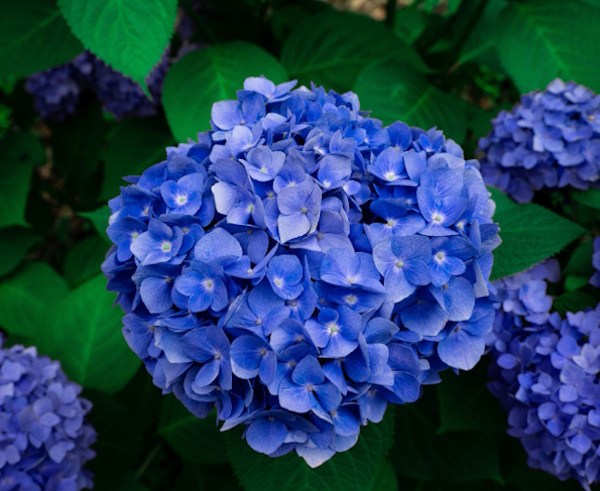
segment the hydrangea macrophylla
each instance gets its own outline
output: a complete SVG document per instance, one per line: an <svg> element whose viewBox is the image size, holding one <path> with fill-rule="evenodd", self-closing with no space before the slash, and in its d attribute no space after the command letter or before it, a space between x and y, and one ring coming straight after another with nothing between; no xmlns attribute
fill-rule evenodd
<svg viewBox="0 0 600 491"><path fill-rule="evenodd" d="M593 249L592 266L594 270L590 279L590 284L596 287L600 288L600 237L595 237L593 244Z"/></svg>
<svg viewBox="0 0 600 491"><path fill-rule="evenodd" d="M460 147L435 129L426 131L397 122L388 127L362 113L355 93L338 94L316 87L294 89L295 81L277 85L262 77L247 79L236 100L215 103L212 110L212 131L198 135L198 140L167 148L167 158L134 178L110 204L112 213L108 233L114 243L102 268L126 313L123 332L130 346L143 361L157 386L176 395L197 417L205 417L214 406L225 430L241 424L246 426L245 439L254 450L275 457L294 450L313 467L356 444L361 425L382 420L387 403L405 404L419 399L422 385L438 382L441 369L472 369L485 350L484 336L491 330L494 311L488 288L493 248L498 245L497 226L491 219L494 208L475 161L465 161Z"/></svg>
<svg viewBox="0 0 600 491"><path fill-rule="evenodd" d="M59 363L38 355L35 348L16 346L2 349L2 339L0 340L0 489L38 491L50 489L57 490L79 490L93 487L92 475L82 467L96 455L90 447L96 440L96 431L84 420L91 407L91 402L79 397L81 386L69 381L61 369Z"/></svg>
<svg viewBox="0 0 600 491"><path fill-rule="evenodd" d="M598 481L600 466L600 406L598 376L600 369L600 305L594 310L567 314L563 321L557 313L551 313L546 322L526 325L512 331L510 339L503 343L496 343L490 368L491 381L488 387L509 413L508 419L510 435L520 439L528 455L529 466L541 469L562 479L575 478L588 490L593 482Z"/></svg>
<svg viewBox="0 0 600 491"><path fill-rule="evenodd" d="M579 189L586 189L591 186L597 186L600 173L600 98L590 90L573 82L565 83L556 78L543 92L537 91L523 95L511 112L503 111L493 120L491 134L479 140L479 150L482 154L481 170L487 184L500 188L519 202L530 202L536 190L569 186Z"/></svg>
<svg viewBox="0 0 600 491"><path fill-rule="evenodd" d="M146 81L153 99L149 100L137 83L108 66L101 60L89 52L84 52L69 63L30 76L26 83L26 89L34 98L34 107L43 119L61 121L75 113L79 106L81 96L87 92L93 92L103 105L103 109L111 113L117 118L133 116L142 117L155 115L160 105L162 86L169 64L168 52L164 55L161 61L148 76Z"/></svg>

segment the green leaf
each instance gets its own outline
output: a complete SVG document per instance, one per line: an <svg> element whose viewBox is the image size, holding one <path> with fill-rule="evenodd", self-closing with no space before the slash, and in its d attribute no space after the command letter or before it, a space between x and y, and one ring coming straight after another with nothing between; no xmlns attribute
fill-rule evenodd
<svg viewBox="0 0 600 491"><path fill-rule="evenodd" d="M562 317L568 312L576 312L584 310L588 307L595 307L600 301L600 289L592 289L588 292L579 290L565 292L555 298L553 302L553 309L557 311Z"/></svg>
<svg viewBox="0 0 600 491"><path fill-rule="evenodd" d="M0 325L10 333L28 338L35 337L36 343L41 353L48 354L47 349L51 343L52 334L56 326L54 326L48 322L48 312L54 306L68 293L68 287L62 278L46 263L34 262L26 265L11 276L2 280L0 284Z"/></svg>
<svg viewBox="0 0 600 491"><path fill-rule="evenodd" d="M237 89L242 89L244 78L263 75L276 83L287 81L287 75L285 70L274 57L257 46L242 42L232 42L192 52L186 55L169 70L163 86L163 104L169 125L177 141L185 141L189 137L195 139L198 132L210 129L211 108L213 103L225 99L235 99Z"/></svg>
<svg viewBox="0 0 600 491"><path fill-rule="evenodd" d="M103 275L97 275L69 293L54 309L53 328L56 334L55 356L61 360L64 371L73 380L88 388L110 393L118 391L132 378L140 364L139 360L128 347L121 333L122 324L121 320L122 314L120 307L113 305L116 295L106 290L106 280Z"/></svg>
<svg viewBox="0 0 600 491"><path fill-rule="evenodd" d="M428 15L418 8L417 3L398 9L395 16L394 30L398 36L408 44L413 44L425 30L430 19Z"/></svg>
<svg viewBox="0 0 600 491"><path fill-rule="evenodd" d="M543 207L533 203L517 205L502 209L498 208L493 218L500 226L499 234L503 242L494 252L494 264L491 276L492 280L509 276L526 269L554 255L563 249L566 245L580 237L586 231L581 226Z"/></svg>
<svg viewBox="0 0 600 491"><path fill-rule="evenodd" d="M577 190L571 190L571 196L574 200L583 205L592 208L596 209L600 209L600 189L591 188L585 191Z"/></svg>
<svg viewBox="0 0 600 491"><path fill-rule="evenodd" d="M150 491L150 489L140 482L133 472L126 475L121 482L119 488L118 486L118 491Z"/></svg>
<svg viewBox="0 0 600 491"><path fill-rule="evenodd" d="M393 467L389 461L385 460L382 464L377 475L376 481L373 484L371 491L398 491L398 483L396 475Z"/></svg>
<svg viewBox="0 0 600 491"><path fill-rule="evenodd" d="M75 287L96 275L101 271L100 267L106 255L108 249L107 242L98 237L93 236L78 242L70 249L65 259L63 270L63 275L71 288Z"/></svg>
<svg viewBox="0 0 600 491"><path fill-rule="evenodd" d="M517 87L522 93L545 88L547 84L558 76L566 81L574 80L596 91L600 91L600 67L597 62L600 57L600 45L597 41L597 20L600 15L600 6L578 1L548 0L534 0L525 2L511 2L497 21L497 25L501 30L496 41L501 61L507 73L511 76Z"/></svg>
<svg viewBox="0 0 600 491"><path fill-rule="evenodd" d="M85 47L101 58L109 65L139 83L147 92L145 79L154 66L159 63L173 32L177 6L177 0L58 0L60 8L72 31Z"/></svg>
<svg viewBox="0 0 600 491"><path fill-rule="evenodd" d="M434 427L418 408L419 403L398 407L396 421L398 438L392 453L392 463L397 473L404 476L426 481L431 480L447 483L487 480L503 483L497 449L495 443L488 433L477 431L455 431L436 435Z"/></svg>
<svg viewBox="0 0 600 491"><path fill-rule="evenodd" d="M108 226L108 222L110 215L110 210L108 204L91 212L80 212L79 215L90 220L94 228L100 236L106 241L111 244L112 244L106 233L106 230Z"/></svg>
<svg viewBox="0 0 600 491"><path fill-rule="evenodd" d="M0 209L0 228L16 225L26 225L24 214L33 167L45 163L45 151L37 139L30 133L22 132L10 134L0 142L0 154L2 158L0 165L0 195L2 199L2 205Z"/></svg>
<svg viewBox="0 0 600 491"><path fill-rule="evenodd" d="M358 76L354 90L359 95L362 110L372 110L372 116L388 124L400 120L412 126L418 126L427 129L435 126L444 131L447 136L454 139L459 143L463 141L466 133L467 117L466 111L467 103L458 98L445 93L430 84L418 73L409 67L398 63L385 63L369 66Z"/></svg>
<svg viewBox="0 0 600 491"><path fill-rule="evenodd" d="M457 375L449 371L444 373L442 383L435 386L438 396L440 411L440 423L438 433L469 430L488 431L492 430L501 434L506 431L506 414L501 408L497 401L488 390L486 385L488 381L487 372L487 363L481 363L473 370Z"/></svg>
<svg viewBox="0 0 600 491"><path fill-rule="evenodd" d="M481 63L499 71L500 67L500 63L498 53L498 40L495 34L495 27L501 12L507 5L507 0L491 0L486 6L481 16L462 47L458 59L457 64L472 63Z"/></svg>
<svg viewBox="0 0 600 491"><path fill-rule="evenodd" d="M291 77L298 79L300 83L308 85L311 81L330 90L346 91L352 88L359 72L367 65L379 61L392 60L405 66L407 70L428 70L415 51L406 44L382 23L366 17L348 13L332 13L308 17L299 22L288 37L282 48L281 60Z"/></svg>
<svg viewBox="0 0 600 491"><path fill-rule="evenodd" d="M2 15L0 15L0 77L12 76L23 77L68 62L84 49L71 33L54 1L46 0L28 0L24 2L16 0L8 0L2 3Z"/></svg>
<svg viewBox="0 0 600 491"><path fill-rule="evenodd" d="M100 199L107 200L119 194L119 186L127 184L122 181L122 177L132 175L140 175L146 168L165 159L165 148L174 143L172 135L163 119L155 118L125 119L111 131L108 137L108 141L103 155L104 165L104 178Z"/></svg>
<svg viewBox="0 0 600 491"><path fill-rule="evenodd" d="M311 469L300 457L293 453L273 459L252 450L245 441L240 439L240 432L234 432L228 445L230 461L245 491L335 491L349 489L366 490L371 489L376 481L377 473L393 442L394 424L394 408L389 406L385 417L381 423L377 424L370 423L361 430L357 444L350 450L336 454L328 461L315 469Z"/></svg>
<svg viewBox="0 0 600 491"><path fill-rule="evenodd" d="M17 267L23 260L33 245L41 241L41 238L35 235L27 229L20 227L11 227L9 228L0 230L0 258L2 258L0 262L0 276L6 275Z"/></svg>
<svg viewBox="0 0 600 491"><path fill-rule="evenodd" d="M497 188L490 186L486 187L491 194L491 199L495 202L496 206L496 213L500 213L508 211L515 208L519 208L519 204L512 200L508 195L501 191Z"/></svg>
<svg viewBox="0 0 600 491"><path fill-rule="evenodd" d="M160 416L159 432L165 439L171 448L182 458L193 463L212 464L219 464L227 462L226 443L226 437L219 430L216 424L216 413L212 413L205 419L199 419L188 411L182 403L173 396L163 398Z"/></svg>
<svg viewBox="0 0 600 491"><path fill-rule="evenodd" d="M589 284L589 280L588 276L574 275L567 275L564 282L564 287L566 291L575 291L581 289Z"/></svg>
<svg viewBox="0 0 600 491"><path fill-rule="evenodd" d="M589 276L591 270L593 250L593 241L589 240L578 245L569 259L566 267L562 272L563 275L579 274Z"/></svg>

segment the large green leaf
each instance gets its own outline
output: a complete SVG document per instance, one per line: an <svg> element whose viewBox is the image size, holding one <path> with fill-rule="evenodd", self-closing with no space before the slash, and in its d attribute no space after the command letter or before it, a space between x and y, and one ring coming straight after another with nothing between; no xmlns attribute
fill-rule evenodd
<svg viewBox="0 0 600 491"><path fill-rule="evenodd" d="M572 189L571 194L572 198L579 203L588 207L596 209L600 209L600 189L591 188L585 191L578 190Z"/></svg>
<svg viewBox="0 0 600 491"><path fill-rule="evenodd" d="M467 103L458 98L442 92L425 80L422 76L409 66L397 63L388 62L369 66L358 76L354 89L360 97L362 110L371 110L374 118L381 119L386 125L398 120L413 126L417 126L427 129L435 126L444 131L445 134L460 143L464 138L466 133L467 117L466 113Z"/></svg>
<svg viewBox="0 0 600 491"><path fill-rule="evenodd" d="M297 24L282 47L281 59L291 78L296 78L303 84L315 83L329 89L344 91L351 89L358 74L367 65L377 61L392 60L410 70L426 70L425 66L414 51L382 23L363 16L347 13L328 13L306 18Z"/></svg>
<svg viewBox="0 0 600 491"><path fill-rule="evenodd" d="M461 49L457 63L462 64L469 62L476 63L482 63L494 69L500 69L500 64L498 54L498 40L495 34L496 32L495 27L501 12L507 5L507 0L490 0L486 6L481 16L470 33Z"/></svg>
<svg viewBox="0 0 600 491"><path fill-rule="evenodd" d="M59 6L72 31L85 47L101 58L112 67L128 76L145 88L145 78L161 58L173 32L177 6L177 0L58 0Z"/></svg>
<svg viewBox="0 0 600 491"><path fill-rule="evenodd" d="M242 89L244 78L263 75L276 83L284 82L287 78L286 71L274 57L257 46L242 42L232 42L189 53L171 68L166 77L163 88L163 103L171 130L178 141L184 141L188 138L196 138L197 133L209 129L212 103L222 100L235 98L237 90Z"/></svg>
<svg viewBox="0 0 600 491"><path fill-rule="evenodd" d="M112 243L106 234L106 230L109 224L110 210L108 205L105 205L95 210L90 212L82 212L78 214L83 217L89 219L92 224L94 228L97 232L103 239L109 243Z"/></svg>
<svg viewBox="0 0 600 491"><path fill-rule="evenodd" d="M218 464L227 462L226 443L226 436L220 432L216 424L216 414L212 413L205 419L199 419L188 411L182 403L173 396L163 398L160 416L159 432L165 439L171 448L183 459L194 463L209 464Z"/></svg>
<svg viewBox="0 0 600 491"><path fill-rule="evenodd" d="M494 265L491 276L492 280L509 276L526 269L559 252L568 244L582 235L586 231L581 226L543 207L533 203L518 205L505 196L496 201L497 208L493 219L500 225L500 236L503 242L494 252Z"/></svg>
<svg viewBox="0 0 600 491"><path fill-rule="evenodd" d="M574 80L596 91L600 90L600 44L597 40L598 20L600 16L600 5L571 0L567 2L562 0L534 0L525 2L511 2L496 23L501 30L496 42L502 64L521 92L544 88L553 78L560 77L564 80Z"/></svg>
<svg viewBox="0 0 600 491"><path fill-rule="evenodd" d="M404 476L426 481L440 481L444 483L487 480L503 483L499 465L499 458L495 442L487 432L475 431L454 431L436 435L436 430L430 420L425 417L419 409L419 403L398 407L396 420L398 440L392 451L392 462L397 473Z"/></svg>
<svg viewBox="0 0 600 491"><path fill-rule="evenodd" d="M127 184L121 178L125 176L141 174L146 168L165 159L165 148L173 143L173 139L168 127L163 119L155 118L128 119L117 125L109 134L107 145L104 151L104 178L101 195L101 199L107 200L119 194L119 186Z"/></svg>
<svg viewBox="0 0 600 491"><path fill-rule="evenodd" d="M49 312L68 292L68 287L62 278L47 263L35 262L26 265L11 276L0 281L0 325L9 333L28 338L35 338L35 343L42 354L49 354L46 349L52 346L53 333L56 327L49 322Z"/></svg>
<svg viewBox="0 0 600 491"><path fill-rule="evenodd" d="M2 12L0 19L0 78L11 75L16 77L26 76L69 61L82 51L83 47L70 32L55 2L48 0L28 0L24 2L16 0L6 0L1 4Z"/></svg>
<svg viewBox="0 0 600 491"><path fill-rule="evenodd" d="M75 244L68 252L64 262L63 271L63 275L65 279L69 284L71 288L75 287L100 273L100 267L105 257L108 247L106 241L101 238L96 236L91 236Z"/></svg>
<svg viewBox="0 0 600 491"><path fill-rule="evenodd" d="M488 431L492 430L503 434L506 429L506 413L501 409L499 404L488 390L486 384L488 380L486 363L481 363L473 370L457 375L447 370L442 376L442 383L435 386L439 402L440 416L440 424L437 433L470 430Z"/></svg>
<svg viewBox="0 0 600 491"><path fill-rule="evenodd" d="M106 279L100 274L87 281L67 295L54 309L54 315L51 319L53 329L56 333L56 357L60 358L63 368L69 377L85 387L111 393L118 391L133 377L141 361L129 349L121 333L121 318L123 314L118 306L113 306L115 295L106 290Z"/></svg>
<svg viewBox="0 0 600 491"><path fill-rule="evenodd" d="M24 217L25 208L33 166L45 163L45 152L38 140L30 133L21 133L13 133L0 142L0 153L2 157L0 165L0 196L2 200L2 206L0 206L0 228L15 225L26 225Z"/></svg>
<svg viewBox="0 0 600 491"><path fill-rule="evenodd" d="M294 453L273 459L252 450L247 443L239 438L239 432L232 435L229 444L230 461L245 491L334 491L350 489L369 490L375 484L378 472L393 442L394 426L394 408L389 406L384 420L378 424L369 424L361 430L357 444L350 450L336 454L328 461L316 469L312 469L299 457Z"/></svg>
<svg viewBox="0 0 600 491"><path fill-rule="evenodd" d="M18 265L25 257L32 246L42 239L27 229L22 227L11 227L9 228L0 230L0 276L5 275L15 269Z"/></svg>

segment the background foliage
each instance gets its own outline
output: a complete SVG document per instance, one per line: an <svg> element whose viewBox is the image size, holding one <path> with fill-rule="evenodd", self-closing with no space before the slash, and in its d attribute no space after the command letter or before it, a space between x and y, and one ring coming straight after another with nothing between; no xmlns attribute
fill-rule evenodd
<svg viewBox="0 0 600 491"><path fill-rule="evenodd" d="M199 11L191 0L58 0L5 0L0 18L0 197L0 324L10 343L36 344L41 352L59 360L68 376L84 386L84 395L95 403L90 419L98 432L97 457L91 464L98 490L222 489L269 490L471 490L577 489L575 482L564 483L526 466L524 450L505 434L506 415L486 389L486 362L459 377L447 372L441 385L427 388L421 402L405 407L390 408L383 423L365 428L356 447L312 471L294 455L272 460L249 449L236 431L220 435L212 417L199 422L171 396L162 397L121 337L121 310L111 308L114 301L98 268L109 245L104 231L109 213L105 202L120 191L121 176L136 174L162 158L165 147L209 128L211 102L233 97L245 77L263 74L278 83L294 77L306 85L312 81L329 89L358 92L362 107L387 124L397 119L426 128L437 126L463 146L472 158L477 139L487 134L494 114L515 104L520 93L544 87L557 75L600 90L600 45L595 38L600 25L600 4L595 0L428 0L374 5L375 18L338 10L318 0L203 0ZM598 300L577 280L587 276L591 254L590 231L598 228L599 191L575 192L565 197L547 195L537 203L519 205L494 190L503 243L497 251L492 279L511 275L555 254L566 267L562 293L555 302L559 310L579 309ZM204 47L181 58L169 70L163 88L163 110L151 118L114 120L95 100L86 100L77 115L58 124L40 120L24 87L26 76L69 61L86 48L148 90L144 79L161 58L169 42L172 48L182 43L174 29L184 15L194 19L193 43Z"/></svg>

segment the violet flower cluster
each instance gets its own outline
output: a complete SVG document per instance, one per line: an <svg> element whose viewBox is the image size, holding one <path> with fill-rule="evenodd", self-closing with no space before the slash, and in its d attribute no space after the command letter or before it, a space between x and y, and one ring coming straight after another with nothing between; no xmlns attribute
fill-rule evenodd
<svg viewBox="0 0 600 491"><path fill-rule="evenodd" d="M593 244L593 251L592 262L593 272L591 277L589 281L591 285L600 288L600 237L595 237Z"/></svg>
<svg viewBox="0 0 600 491"><path fill-rule="evenodd" d="M92 476L83 466L96 455L90 447L96 440L96 432L86 421L86 416L91 408L91 402L80 397L81 387L67 379L58 362L39 356L35 348L26 348L19 346L2 349L2 339L0 339L0 489L8 491L74 491L93 487Z"/></svg>
<svg viewBox="0 0 600 491"><path fill-rule="evenodd" d="M414 402L420 397L422 385L440 381L438 372L448 367L467 370L475 365L485 350L484 336L491 330L495 311L488 290L493 248L500 243L492 217L494 207L475 161L464 160L462 149L435 129L426 131L397 122L387 127L359 110L358 96L350 92L341 95L318 87L294 89L295 81L277 85L262 77L246 79L235 100L216 102L212 109L212 130L185 144L167 148L167 158L133 178L109 204L112 212L107 233L114 243L102 267L124 311L124 336L164 393L173 392L196 417L205 418L215 406L223 430L244 424L246 441L255 450L274 457L294 451L314 467L356 444L361 425L382 420L387 405Z"/></svg>
<svg viewBox="0 0 600 491"><path fill-rule="evenodd" d="M590 90L573 82L565 83L556 78L543 92L537 91L523 95L520 101L510 112L502 111L492 122L492 131L488 136L480 139L479 148L482 174L486 183L499 188L521 203L531 201L536 190L558 188L569 186L579 189L586 189L591 186L597 186L600 175L600 98Z"/></svg>
<svg viewBox="0 0 600 491"><path fill-rule="evenodd" d="M489 388L508 412L509 435L519 438L528 455L528 462L531 467L541 469L561 479L576 478L587 491L591 483L596 482L600 468L600 387L598 380L600 369L600 305L594 310L588 309L584 312L568 313L563 321L555 311L543 324L529 324L521 330L514 330L511 339L502 345L496 343L494 362L490 367L491 382Z"/></svg>
<svg viewBox="0 0 600 491"><path fill-rule="evenodd" d="M111 113L118 119L132 116L143 117L155 115L161 103L162 84L169 65L168 53L164 55L161 61L145 79L152 97L152 101L147 97L137 83L106 65L103 61L89 52L84 52L68 63L30 76L26 82L25 88L34 98L34 107L43 119L61 121L76 113L84 94L93 93L103 105L103 109Z"/></svg>

